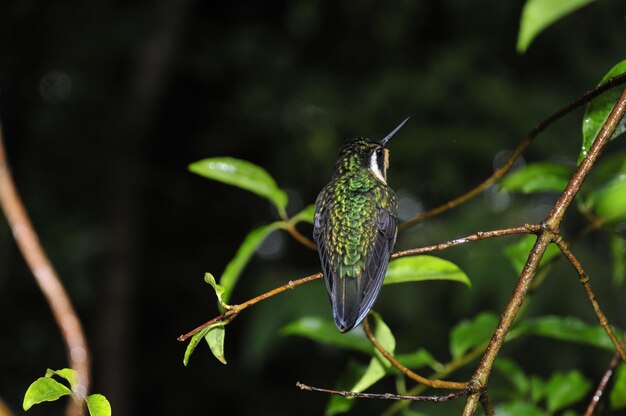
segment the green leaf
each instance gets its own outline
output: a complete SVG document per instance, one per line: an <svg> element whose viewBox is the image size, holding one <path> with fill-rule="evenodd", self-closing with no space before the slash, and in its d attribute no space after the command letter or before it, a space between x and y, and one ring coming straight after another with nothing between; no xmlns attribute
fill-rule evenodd
<svg viewBox="0 0 626 416"><path fill-rule="evenodd" d="M363 352L369 355L373 355L373 347L360 328L356 330L343 334L339 332L332 320L311 316L307 316L288 324L281 329L281 334L286 335L295 335L311 339L322 344Z"/></svg>
<svg viewBox="0 0 626 416"><path fill-rule="evenodd" d="M106 397L100 394L93 394L86 397L86 400L89 412L91 416L111 416L112 413L110 404Z"/></svg>
<svg viewBox="0 0 626 416"><path fill-rule="evenodd" d="M546 394L547 407L550 412L555 412L579 401L585 396L591 387L591 383L582 376L580 372L573 370L567 373L556 373L549 379L545 386Z"/></svg>
<svg viewBox="0 0 626 416"><path fill-rule="evenodd" d="M450 350L453 358L457 358L461 356L467 351L484 343L489 340L498 322L498 317L494 314L485 312L480 314L471 320L463 320L452 329L450 336Z"/></svg>
<svg viewBox="0 0 626 416"><path fill-rule="evenodd" d="M46 372L45 377L51 378L54 375L58 376L68 381L72 390L75 388L78 380L78 374L75 370L68 368L63 368L65 369L55 370L47 369Z"/></svg>
<svg viewBox="0 0 626 416"><path fill-rule="evenodd" d="M349 361L347 367L340 375L335 385L335 389L340 390L349 390L362 376L365 372L366 367L363 365L353 361ZM325 411L325 416L331 416L348 412L354 405L356 401L337 395L331 395Z"/></svg>
<svg viewBox="0 0 626 416"><path fill-rule="evenodd" d="M532 403L537 404L545 397L545 383L542 379L537 376L533 375L530 380L530 396Z"/></svg>
<svg viewBox="0 0 626 416"><path fill-rule="evenodd" d="M497 406L495 410L495 414L499 416L518 416L522 415L527 416L549 416L549 413L546 412L532 404L520 401L512 402Z"/></svg>
<svg viewBox="0 0 626 416"><path fill-rule="evenodd" d="M588 209L592 209L595 215L601 219L606 223L614 223L626 219L626 170L624 170L606 182L600 187L592 192L586 200L586 205Z"/></svg>
<svg viewBox="0 0 626 416"><path fill-rule="evenodd" d="M266 170L248 161L227 157L217 157L204 159L190 164L188 168L192 172L204 177L231 185L236 186L257 194L267 199L275 205L281 215L285 214L285 210L288 200L286 193L278 187L274 179L268 174Z"/></svg>
<svg viewBox="0 0 626 416"><path fill-rule="evenodd" d="M533 319L528 319L516 325L510 332L506 340L511 340L523 334L529 334L542 336L559 340L585 344L611 351L615 349L604 329L599 325L589 325L578 319L573 317L545 316ZM621 331L615 331L618 338L622 335Z"/></svg>
<svg viewBox="0 0 626 416"><path fill-rule="evenodd" d="M275 222L270 224L260 226L249 233L245 238L243 242L237 251L234 258L227 265L220 279L220 284L223 290L221 296L224 303L228 302L241 273L250 260L256 250L270 233L282 227L282 222Z"/></svg>
<svg viewBox="0 0 626 416"><path fill-rule="evenodd" d="M225 329L224 325L214 327L205 335L205 339L207 342L212 352L217 359L224 364L227 364L224 353Z"/></svg>
<svg viewBox="0 0 626 416"><path fill-rule="evenodd" d="M452 262L432 256L424 256L419 256L403 257L390 262L384 280L384 284L390 284L430 280L447 280L461 282L471 287L471 283L467 275L457 266Z"/></svg>
<svg viewBox="0 0 626 416"><path fill-rule="evenodd" d="M502 358L498 358L494 365L496 370L498 371L511 382L519 396L525 396L530 390L530 381L524 372L518 364L510 359Z"/></svg>
<svg viewBox="0 0 626 416"><path fill-rule="evenodd" d="M217 327L223 327L225 324L225 322L217 322L205 328L204 328L192 336L186 349L184 356L183 362L184 366L187 366L191 355L195 349L202 339L206 337L208 333Z"/></svg>
<svg viewBox="0 0 626 416"><path fill-rule="evenodd" d="M429 366L436 371L442 368L442 364L435 359L430 352L424 349L420 349L412 353L402 354L397 354L395 357L401 364L410 369L417 369L425 366Z"/></svg>
<svg viewBox="0 0 626 416"><path fill-rule="evenodd" d="M518 53L524 53L537 35L549 26L561 18L594 1L595 0L528 0L525 4L522 13L517 43L517 49Z"/></svg>
<svg viewBox="0 0 626 416"><path fill-rule="evenodd" d="M613 88L592 100L589 104L584 115L582 128L583 136L582 146L578 161L579 165L587 154L603 125L618 99L623 89L623 85ZM626 59L616 65L604 76L599 85L603 84L611 78L626 72ZM610 140L612 140L626 131L626 119L622 119L614 133Z"/></svg>
<svg viewBox="0 0 626 416"><path fill-rule="evenodd" d="M376 356L371 359L368 367L360 380L356 382L354 386L350 389L351 391L362 392L384 377L387 373L387 368L391 367L391 363L380 354L379 350L375 350ZM374 336L386 351L393 355L396 344L395 338L389 328L382 319L379 314L373 313L375 323Z"/></svg>
<svg viewBox="0 0 626 416"><path fill-rule="evenodd" d="M520 192L526 194L549 191L562 192L565 188L571 175L571 169L564 165L550 162L541 162L539 163L529 164L523 168L516 171L508 175L501 181L500 185L501 189L511 192Z"/></svg>
<svg viewBox="0 0 626 416"><path fill-rule="evenodd" d="M290 222L294 224L296 224L303 221L308 223L313 224L314 218L315 205L311 204L313 205L309 205L297 214L291 218Z"/></svg>
<svg viewBox="0 0 626 416"><path fill-rule="evenodd" d="M230 309L231 307L232 306L225 304L222 297L225 290L222 286L216 283L214 276L210 273L205 273L204 279L206 283L207 283L213 287L219 303L222 308L226 309Z"/></svg>
<svg viewBox="0 0 626 416"><path fill-rule="evenodd" d="M614 381L613 387L610 394L610 399L611 409L616 410L626 408L626 365L622 362L617 369Z"/></svg>
<svg viewBox="0 0 626 416"><path fill-rule="evenodd" d="M504 248L504 252L517 274L521 273L536 240L536 236L532 235L525 235L515 243L509 245ZM550 244L547 248L540 262L540 267L544 265L561 252L556 245Z"/></svg>
<svg viewBox="0 0 626 416"><path fill-rule="evenodd" d="M616 286L621 286L625 280L626 274L626 241L624 238L617 236L611 236L611 248L613 268L613 281Z"/></svg>
<svg viewBox="0 0 626 416"><path fill-rule="evenodd" d="M63 396L70 395L71 391L68 387L49 377L41 377L30 385L25 394L23 402L23 409L26 411L30 409L33 405L41 403L45 401L54 401Z"/></svg>

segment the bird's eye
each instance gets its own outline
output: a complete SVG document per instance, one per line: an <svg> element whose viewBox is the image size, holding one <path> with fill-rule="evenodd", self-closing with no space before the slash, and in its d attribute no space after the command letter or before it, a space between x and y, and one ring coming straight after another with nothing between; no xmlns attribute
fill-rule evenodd
<svg viewBox="0 0 626 416"><path fill-rule="evenodd" d="M382 148L378 148L376 151L376 155L378 158L382 158L384 153Z"/></svg>

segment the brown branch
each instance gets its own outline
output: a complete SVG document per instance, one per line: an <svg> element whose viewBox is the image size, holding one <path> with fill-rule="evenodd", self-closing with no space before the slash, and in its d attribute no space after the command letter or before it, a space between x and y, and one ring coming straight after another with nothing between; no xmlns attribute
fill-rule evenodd
<svg viewBox="0 0 626 416"><path fill-rule="evenodd" d="M585 93L573 102L560 109L539 123L527 134L504 164L499 168L495 170L493 174L480 184L466 193L441 205L427 211L421 213L400 225L399 230L403 231L424 220L442 213L459 205L469 200L503 177L512 167L516 161L539 133L543 131L552 124L581 105L586 103L608 90L616 86L626 82L626 74L622 74L609 80L605 83Z"/></svg>
<svg viewBox="0 0 626 416"><path fill-rule="evenodd" d="M558 239L555 243L579 275L579 279L582 284L601 326L603 327L610 338L619 356L626 362L626 355L620 341L618 339L610 326L606 317L602 311L597 301L594 293L589 282L590 278L583 268L580 262L570 250L564 240Z"/></svg>
<svg viewBox="0 0 626 416"><path fill-rule="evenodd" d="M300 243L309 249L317 251L317 247L315 243L311 240L300 233L295 226L295 225L288 221L284 221L284 229L295 239Z"/></svg>
<svg viewBox="0 0 626 416"><path fill-rule="evenodd" d="M342 391L322 388L309 386L297 381L296 386L302 390L309 391L314 391L338 395L348 398L384 399L385 400L406 400L417 401L440 402L448 401L462 397L468 394L468 392L463 391L452 393L446 395L422 396L402 395L398 394L386 393L379 394L373 393L366 393L346 391Z"/></svg>
<svg viewBox="0 0 626 416"><path fill-rule="evenodd" d="M433 380L420 376L402 364L382 346L372 333L369 323L369 319L367 317L364 321L364 329L367 336L377 350L396 368L407 377L421 384L434 388L456 389L461 390L465 389L467 387L467 383L461 382L456 382L440 380Z"/></svg>
<svg viewBox="0 0 626 416"><path fill-rule="evenodd" d="M621 360L619 353L615 352L610 362L608 367L600 381L592 398L585 412L584 416L592 416L597 406L600 401L609 382L613 374L616 367L617 367ZM622 340L622 346L626 341L626 334Z"/></svg>
<svg viewBox="0 0 626 416"><path fill-rule="evenodd" d="M69 366L78 372L78 379L75 394L81 399L89 392L90 379L90 368L89 351L81 323L76 313L69 297L59 277L47 256L18 193L7 161L2 130L0 125L0 203L18 246L25 260L50 307L64 340ZM83 400L70 400L66 411L67 415L78 415L83 414Z"/></svg>
<svg viewBox="0 0 626 416"><path fill-rule="evenodd" d="M510 299L503 313L480 363L472 378L472 382L476 382L482 390L486 387L490 372L508 331L513 323L538 267L540 261L547 247L551 242L555 242L560 238L559 233L560 224L567 210L602 151L610 139L626 110L626 88L620 96L589 151L570 180L565 190L555 204L551 212L542 225L543 229L534 245ZM463 415L474 415L480 393L475 393L469 396L463 411Z"/></svg>
<svg viewBox="0 0 626 416"><path fill-rule="evenodd" d="M308 282L321 279L323 277L322 273L318 273L293 281L264 293L256 297L237 305L231 305L231 308L224 313L208 321L189 332L176 338L178 341L183 342L198 332L216 322L227 319L232 320L243 310L257 303L280 293L286 290L291 289Z"/></svg>
<svg viewBox="0 0 626 416"><path fill-rule="evenodd" d="M491 416L495 415L495 412L493 408L489 399L487 391L485 389L480 396L480 402L483 408L486 415L487 416Z"/></svg>

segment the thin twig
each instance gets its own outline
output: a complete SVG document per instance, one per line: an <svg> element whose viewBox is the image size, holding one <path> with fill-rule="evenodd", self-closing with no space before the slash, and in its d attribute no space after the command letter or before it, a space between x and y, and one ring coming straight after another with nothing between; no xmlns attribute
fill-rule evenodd
<svg viewBox="0 0 626 416"><path fill-rule="evenodd" d="M65 342L68 362L69 366L78 372L78 378L75 394L81 399L89 392L90 378L90 368L89 351L80 320L62 283L39 241L39 239L16 188L7 160L2 130L0 125L0 204L4 212L17 244L25 260L50 307ZM67 415L82 415L84 406L82 400L69 400L66 411Z"/></svg>
<svg viewBox="0 0 626 416"><path fill-rule="evenodd" d="M488 396L487 390L483 391L480 397L480 402L485 412L486 416L491 416L495 415L495 412L492 406Z"/></svg>
<svg viewBox="0 0 626 416"><path fill-rule="evenodd" d="M584 416L592 416L601 399L608 384L616 368L620 362L621 358L619 354L615 352L610 362L608 367L600 381L590 402L585 412ZM622 346L626 341L626 334L622 340Z"/></svg>
<svg viewBox="0 0 626 416"><path fill-rule="evenodd" d="M420 376L402 364L382 346L372 333L369 323L369 319L367 317L364 321L364 329L367 336L374 346L392 365L409 378L421 384L434 388L456 389L461 390L465 389L467 387L467 383L461 382L456 382L440 380L433 380Z"/></svg>
<svg viewBox="0 0 626 416"><path fill-rule="evenodd" d="M284 229L295 239L300 243L309 249L317 251L317 247L315 243L311 240L300 233L297 229L294 224L289 221L284 221Z"/></svg>
<svg viewBox="0 0 626 416"><path fill-rule="evenodd" d="M608 321L601 309L597 301L594 293L589 282L590 278L583 268L580 262L570 250L566 242L562 239L558 239L555 243L579 275L579 279L582 284L584 289L598 319L600 324L605 330L620 357L626 362L626 355L621 343L617 338Z"/></svg>
<svg viewBox="0 0 626 416"><path fill-rule="evenodd" d="M338 395L348 398L384 399L385 400L406 400L417 401L440 402L448 401L462 397L468 394L466 391L463 391L452 393L445 395L423 396L399 395L401 394L385 393L380 394L374 393L366 393L346 391L342 391L309 386L297 381L296 386L302 390L309 391L314 391Z"/></svg>
<svg viewBox="0 0 626 416"><path fill-rule="evenodd" d="M441 205L427 211L421 213L400 225L399 230L403 231L426 219L440 214L465 202L479 194L489 186L503 177L513 166L515 162L521 155L539 133L543 131L552 124L581 105L586 103L608 90L616 86L626 82L626 74L622 74L611 79L605 83L585 93L573 102L560 109L542 121L527 134L504 164L500 168L496 169L492 175L480 184L466 193Z"/></svg>
<svg viewBox="0 0 626 416"><path fill-rule="evenodd" d="M477 382L481 388L486 388L490 372L508 331L513 323L538 267L540 261L548 245L560 238L559 234L560 224L568 208L615 130L626 111L626 88L618 100L597 136L587 155L581 163L545 221L542 225L544 229L539 235L529 256L511 297L503 313L480 363L472 378L472 382ZM469 396L462 414L466 416L474 415L480 393L475 393Z"/></svg>
<svg viewBox="0 0 626 416"><path fill-rule="evenodd" d="M308 282L321 279L323 277L322 273L318 273L293 281L264 293L256 297L237 305L232 305L231 308L224 313L208 321L189 332L176 338L178 341L183 342L198 332L216 322L226 319L234 319L240 312L257 303L280 293L287 290L291 289Z"/></svg>

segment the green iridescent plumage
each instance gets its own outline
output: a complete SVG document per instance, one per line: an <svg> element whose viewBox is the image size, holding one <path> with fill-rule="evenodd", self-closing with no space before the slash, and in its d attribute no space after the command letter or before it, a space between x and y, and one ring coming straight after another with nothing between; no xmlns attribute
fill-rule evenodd
<svg viewBox="0 0 626 416"><path fill-rule="evenodd" d="M333 308L333 313L337 327L343 332L349 331L361 322L371 308L381 287L397 234L397 202L395 193L386 183L388 153L383 144L404 124L406 120L380 143L361 138L348 141L340 151L334 174L329 184L322 190L317 199L316 206L313 237L317 244L327 287Z"/></svg>

